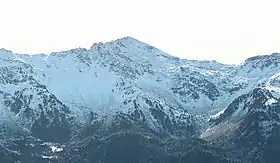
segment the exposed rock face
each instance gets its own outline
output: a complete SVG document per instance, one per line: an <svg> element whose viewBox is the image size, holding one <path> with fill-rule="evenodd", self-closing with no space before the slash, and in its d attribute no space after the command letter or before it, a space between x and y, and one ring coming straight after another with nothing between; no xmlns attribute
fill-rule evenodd
<svg viewBox="0 0 280 163"><path fill-rule="evenodd" d="M6 162L20 161L25 162L102 162L106 163L115 162L205 162L205 160L212 162L274 162L279 158L278 153L280 149L280 70L279 66L280 60L279 54L253 57L248 59L240 66L225 65L212 61L199 61L185 60L173 57L153 47L129 37L110 42L95 44L89 49L76 49L44 55L31 55L15 54L4 49L0 49L0 157ZM121 150L116 153L116 148Z"/></svg>

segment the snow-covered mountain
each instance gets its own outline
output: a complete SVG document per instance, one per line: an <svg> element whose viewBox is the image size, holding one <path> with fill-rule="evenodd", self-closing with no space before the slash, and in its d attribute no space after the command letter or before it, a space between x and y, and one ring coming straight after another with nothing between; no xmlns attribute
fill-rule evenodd
<svg viewBox="0 0 280 163"><path fill-rule="evenodd" d="M17 134L33 137L42 141L49 141L61 143L99 133L108 133L135 128L144 132L151 132L166 137L185 137L195 136L210 141L216 140L229 134L234 135L238 132L245 134L251 123L257 124L258 129L264 135L271 135L271 128L279 128L280 119L279 115L280 79L280 54L253 57L248 59L241 65L226 65L213 61L204 61L186 60L171 56L149 45L130 37L126 37L111 42L94 44L90 49L79 48L61 52L56 52L49 55L39 54L30 55L24 54L17 54L4 49L0 49L0 112L1 138L5 139L9 136Z"/></svg>
<svg viewBox="0 0 280 163"><path fill-rule="evenodd" d="M109 124L114 117L120 113L130 115L139 112L139 120L145 121L148 126L154 130L161 130L163 126L180 123L187 124L191 121L195 120L189 112L199 112L211 110L216 105L220 105L220 98L229 93L232 87L227 78L230 74L230 71L233 67L214 62L181 60L171 56L155 48L129 37L103 44L102 43L93 45L90 50L82 49L75 49L63 52L53 53L49 55L31 55L15 54L9 51L1 50L1 84L2 104L9 114L19 125L24 127L28 132L35 128L42 128L42 125L62 127L66 124L72 123L82 125L87 122L87 118L92 112L96 115L98 119L106 120ZM71 131L64 131L67 133Z"/></svg>

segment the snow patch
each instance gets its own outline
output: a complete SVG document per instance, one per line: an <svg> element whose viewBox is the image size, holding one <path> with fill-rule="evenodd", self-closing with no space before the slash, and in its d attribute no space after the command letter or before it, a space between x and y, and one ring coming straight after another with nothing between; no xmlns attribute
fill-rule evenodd
<svg viewBox="0 0 280 163"><path fill-rule="evenodd" d="M58 152L64 151L62 150L64 149L56 146L52 146L50 147L53 153Z"/></svg>
<svg viewBox="0 0 280 163"><path fill-rule="evenodd" d="M267 100L265 104L267 106L269 106L273 104L278 102L276 99L272 98L271 98Z"/></svg>
<svg viewBox="0 0 280 163"><path fill-rule="evenodd" d="M217 113L213 115L210 116L211 119L216 119L222 114L223 114L226 109L225 107L224 109L223 109Z"/></svg>

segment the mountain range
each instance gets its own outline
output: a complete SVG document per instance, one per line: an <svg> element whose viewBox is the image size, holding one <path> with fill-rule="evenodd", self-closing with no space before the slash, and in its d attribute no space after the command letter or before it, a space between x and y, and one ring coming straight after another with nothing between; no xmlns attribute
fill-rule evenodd
<svg viewBox="0 0 280 163"><path fill-rule="evenodd" d="M219 63L215 61L202 61L182 59L170 55L154 47L130 37L127 37L110 42L93 44L90 49L79 48L66 51L52 53L48 55L42 54L29 55L25 54L18 54L0 48L0 162L43 163L53 162L64 163L161 163L201 162L226 163L272 163L280 161L280 54L276 53L269 55L257 56L249 58L239 65L228 65Z"/></svg>

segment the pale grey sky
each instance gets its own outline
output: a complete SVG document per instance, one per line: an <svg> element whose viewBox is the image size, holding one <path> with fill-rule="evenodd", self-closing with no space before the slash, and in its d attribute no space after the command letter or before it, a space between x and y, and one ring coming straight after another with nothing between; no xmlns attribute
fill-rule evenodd
<svg viewBox="0 0 280 163"><path fill-rule="evenodd" d="M89 48L95 42L104 42L127 36L131 36L141 41L145 42L173 55L189 59L199 59L216 60L225 63L240 63L246 58L254 55L269 54L275 52L280 52L280 22L279 20L280 12L279 8L280 2L269 0L0 0L0 48L4 48L20 53L49 53L53 51L59 51L79 47Z"/></svg>

